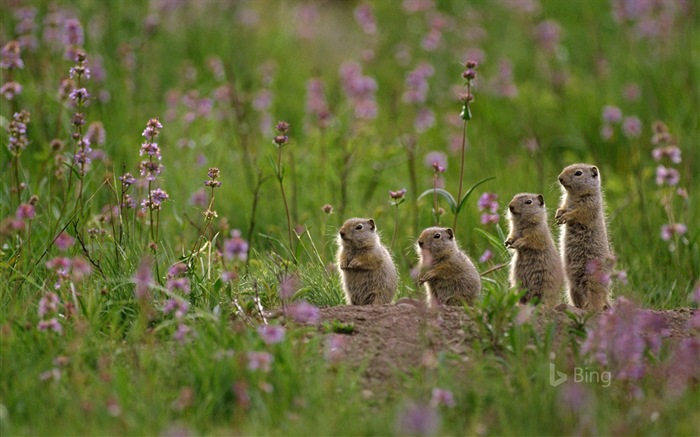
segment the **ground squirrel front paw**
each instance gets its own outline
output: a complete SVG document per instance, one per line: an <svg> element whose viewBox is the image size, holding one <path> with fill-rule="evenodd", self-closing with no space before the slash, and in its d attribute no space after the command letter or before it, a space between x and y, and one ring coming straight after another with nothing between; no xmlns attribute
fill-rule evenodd
<svg viewBox="0 0 700 437"><path fill-rule="evenodd" d="M419 277L418 280L419 285L423 285L426 281L427 282L434 277L433 276L430 272L426 272Z"/></svg>
<svg viewBox="0 0 700 437"><path fill-rule="evenodd" d="M564 208L558 208L555 215L556 223L560 225L566 223L568 218L570 217L571 213L570 211Z"/></svg>
<svg viewBox="0 0 700 437"><path fill-rule="evenodd" d="M516 239L514 238L509 238L504 242L504 246L508 248L508 247L512 247L512 246L516 241Z"/></svg>

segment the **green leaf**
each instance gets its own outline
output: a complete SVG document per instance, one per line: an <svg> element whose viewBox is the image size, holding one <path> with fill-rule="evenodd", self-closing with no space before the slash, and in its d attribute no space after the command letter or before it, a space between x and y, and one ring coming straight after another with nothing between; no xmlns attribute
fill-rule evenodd
<svg viewBox="0 0 700 437"><path fill-rule="evenodd" d="M483 179L472 186L469 189L461 200L457 209L456 210L457 213L459 213L466 202L474 190L476 188L482 184L486 182L497 178L495 177L489 177L484 179Z"/></svg>
<svg viewBox="0 0 700 437"><path fill-rule="evenodd" d="M429 189L423 192L417 199L418 200L422 199L423 197L437 193L439 195L445 198L450 206L451 212L455 213L457 205L454 197L450 193L443 189L438 188L436 189Z"/></svg>

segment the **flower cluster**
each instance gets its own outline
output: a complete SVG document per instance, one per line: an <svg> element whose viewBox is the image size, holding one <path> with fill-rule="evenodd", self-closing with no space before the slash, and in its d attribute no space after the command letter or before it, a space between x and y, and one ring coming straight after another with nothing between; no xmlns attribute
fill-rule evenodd
<svg viewBox="0 0 700 437"><path fill-rule="evenodd" d="M277 135L274 137L273 142L277 147L282 147L288 143L289 139L287 134L289 129L289 123L283 121L279 121L275 128Z"/></svg>
<svg viewBox="0 0 700 437"><path fill-rule="evenodd" d="M462 76L466 81L467 91L459 96L462 103L462 110L460 117L465 121L469 121L472 117L470 104L474 101L474 97L472 91L473 82L477 76L476 68L478 67L478 62L470 59L464 63L466 69L462 72Z"/></svg>
<svg viewBox="0 0 700 437"><path fill-rule="evenodd" d="M371 4L363 3L355 8L354 12L354 16L356 20L362 29L366 34L371 35L375 34L377 30L377 26L372 8L370 5Z"/></svg>
<svg viewBox="0 0 700 437"><path fill-rule="evenodd" d="M169 200L169 196L167 192L166 192L160 188L157 188L150 191L148 198L143 199L141 205L141 209L145 212L148 210L155 211L159 211L161 208L161 204L167 200Z"/></svg>
<svg viewBox="0 0 700 437"><path fill-rule="evenodd" d="M241 231L237 229L231 230L231 238L224 241L224 257L228 260L238 259L244 261L247 259L249 246L247 241L241 237Z"/></svg>
<svg viewBox="0 0 700 437"><path fill-rule="evenodd" d="M602 140L609 141L614 137L615 133L614 125L621 125L621 131L625 138L630 139L638 138L641 134L642 130L642 124L640 119L635 116L631 116L623 117L623 112L619 107L612 105L607 105L603 107L601 117L603 124L600 132Z"/></svg>
<svg viewBox="0 0 700 437"><path fill-rule="evenodd" d="M38 313L40 320L37 327L40 331L52 331L60 336L63 332L63 327L57 317L61 305L61 301L57 293L49 292L40 299L38 306Z"/></svg>
<svg viewBox="0 0 700 437"><path fill-rule="evenodd" d="M299 324L310 324L315 325L319 323L320 319L320 310L315 306L303 300L294 303L286 308L286 315Z"/></svg>
<svg viewBox="0 0 700 437"><path fill-rule="evenodd" d="M395 191L389 191L389 195L391 199L393 205L397 206L405 201L405 195L407 191L405 188Z"/></svg>
<svg viewBox="0 0 700 437"><path fill-rule="evenodd" d="M608 255L607 257L601 260L595 259L589 261L586 266L587 273L591 278L607 287L613 280L614 280L623 284L627 284L627 273L623 270L615 270L615 267L617 260L616 256L612 255Z"/></svg>
<svg viewBox="0 0 700 437"><path fill-rule="evenodd" d="M158 162L162 158L159 147L154 140L159 134L163 126L162 125L157 118L152 118L147 122L147 126L142 135L146 138L146 142L141 145L140 156L146 155L148 159L141 162L139 167L141 176L145 176L145 179L150 182L155 180L158 175L162 172L163 165ZM155 157L157 161L153 161Z"/></svg>
<svg viewBox="0 0 700 437"><path fill-rule="evenodd" d="M13 40L7 43L0 51L0 67L5 70L8 70L7 79L0 88L0 94L6 99L12 101L15 97L15 96L21 93L23 88L21 84L13 80L13 70L25 68L23 62L20 56L21 52L21 48L18 41Z"/></svg>
<svg viewBox="0 0 700 437"><path fill-rule="evenodd" d="M345 62L340 67L339 73L341 78L343 89L353 108L354 112L356 118L362 120L371 120L376 118L378 114L378 109L375 96L378 87L376 80L368 76L363 76L361 64L354 62Z"/></svg>
<svg viewBox="0 0 700 437"><path fill-rule="evenodd" d="M664 318L658 314L651 311L639 309L631 302L624 298L618 298L610 310L601 314L597 322L593 327L588 329L587 337L581 348L582 355L589 357L598 364L611 370L615 379L633 381L639 380L645 373L647 366L646 357L650 354L654 355L658 353L661 345L661 340L670 334Z"/></svg>
<svg viewBox="0 0 700 437"><path fill-rule="evenodd" d="M306 111L308 115L316 120L320 128L325 128L330 124L332 117L324 92L324 84L322 80L318 78L313 78L308 81L307 86Z"/></svg>
<svg viewBox="0 0 700 437"><path fill-rule="evenodd" d="M72 282L80 282L91 273L92 267L84 258L80 257L71 258L63 256L58 256L46 262L45 267L56 274L57 280L54 285L54 289L60 289L64 282L68 280Z"/></svg>
<svg viewBox="0 0 700 437"><path fill-rule="evenodd" d="M67 19L64 23L64 30L63 34L65 51L64 54L65 59L72 61L75 61L78 54L82 51L82 47L84 43L84 34L82 26L79 20L75 19Z"/></svg>
<svg viewBox="0 0 700 437"><path fill-rule="evenodd" d="M497 193L492 193L486 192L481 195L477 202L477 205L480 212L482 212L481 219L481 224L494 224L499 222L500 218L498 211L499 206L498 197Z"/></svg>
<svg viewBox="0 0 700 437"><path fill-rule="evenodd" d="M687 193L685 189L678 187L681 179L680 172L672 166L682 163L681 152L676 140L670 133L667 126L661 120L653 123L653 133L651 142L654 147L651 153L653 160L659 163L656 169L656 184L660 187L668 187L662 191L661 203L666 212L669 222L661 227L661 238L665 241L674 240L676 236L683 236L687 231L687 225L677 222L673 209L674 198L686 199Z"/></svg>
<svg viewBox="0 0 700 437"><path fill-rule="evenodd" d="M19 156L24 149L30 144L27 135L27 125L30 121L30 114L26 111L23 110L14 114L13 118L9 125L9 139L8 148L13 156Z"/></svg>
<svg viewBox="0 0 700 437"><path fill-rule="evenodd" d="M216 188L221 187L222 183L216 180L220 177L220 171L217 167L213 167L208 169L208 177L209 179L204 183L206 187L211 187L212 189Z"/></svg>

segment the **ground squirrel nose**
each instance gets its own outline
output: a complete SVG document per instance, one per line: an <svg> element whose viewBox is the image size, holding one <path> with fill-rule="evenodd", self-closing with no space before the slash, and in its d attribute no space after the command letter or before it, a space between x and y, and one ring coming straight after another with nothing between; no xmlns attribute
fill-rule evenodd
<svg viewBox="0 0 700 437"><path fill-rule="evenodd" d="M559 177L558 179L561 185L562 183L563 185L563 177Z"/></svg>
<svg viewBox="0 0 700 437"><path fill-rule="evenodd" d="M510 205L509 208L510 212L513 213L515 212L515 210L514 206Z"/></svg>
<svg viewBox="0 0 700 437"><path fill-rule="evenodd" d="M341 237L341 238L345 236L345 231L343 230L342 229L339 233Z"/></svg>
<svg viewBox="0 0 700 437"><path fill-rule="evenodd" d="M423 241L419 241L418 243L419 247L423 247L423 243L424 245Z"/></svg>

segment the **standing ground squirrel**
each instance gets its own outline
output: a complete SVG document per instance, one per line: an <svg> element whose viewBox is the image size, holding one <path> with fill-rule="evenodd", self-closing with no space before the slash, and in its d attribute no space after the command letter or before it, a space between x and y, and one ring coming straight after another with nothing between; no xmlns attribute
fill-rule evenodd
<svg viewBox="0 0 700 437"><path fill-rule="evenodd" d="M337 256L337 261L344 291L348 304L357 305L387 304L391 302L396 291L398 283L398 274L392 258L387 250L381 243L373 219L352 218L346 221L339 230L338 241L339 248Z"/></svg>
<svg viewBox="0 0 700 437"><path fill-rule="evenodd" d="M609 306L609 287L606 278L610 272L608 260L611 255L605 220L601 182L598 167L587 164L573 164L563 169L558 179L563 188L563 201L555 216L558 224L566 224L561 233L560 247L568 282L569 301L575 306L582 309L599 311Z"/></svg>
<svg viewBox="0 0 700 437"><path fill-rule="evenodd" d="M556 248L548 226L544 199L541 194L522 193L514 196L509 205L509 212L510 234L505 242L505 246L515 250L510 267L510 283L513 288L520 288L526 292L520 299L520 303L528 303L535 297L545 306L551 308L560 303L562 290L564 282L564 272L560 255Z"/></svg>
<svg viewBox="0 0 700 437"><path fill-rule="evenodd" d="M481 289L481 282L480 277L472 262L464 252L460 250L455 239L453 230L449 228L432 227L424 230L419 237L417 244L417 251L419 255L421 271L427 269L419 278L419 284L425 284L427 295L427 302L430 306L443 305L452 305L473 304Z"/></svg>

